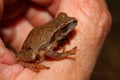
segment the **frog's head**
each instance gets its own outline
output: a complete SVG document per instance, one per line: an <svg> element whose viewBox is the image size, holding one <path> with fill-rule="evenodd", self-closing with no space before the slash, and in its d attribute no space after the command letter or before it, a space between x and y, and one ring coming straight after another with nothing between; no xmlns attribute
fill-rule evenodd
<svg viewBox="0 0 120 80"><path fill-rule="evenodd" d="M66 37L73 29L77 24L77 19L76 18L67 16L65 13L61 13L57 16L56 21L59 21L56 23L60 25L57 27L59 27L54 34L53 39L57 40L61 40L61 39Z"/></svg>

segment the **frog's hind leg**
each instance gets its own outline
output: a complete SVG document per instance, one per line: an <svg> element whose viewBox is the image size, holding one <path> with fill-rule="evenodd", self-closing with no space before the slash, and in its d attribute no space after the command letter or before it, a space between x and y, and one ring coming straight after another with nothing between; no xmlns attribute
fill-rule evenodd
<svg viewBox="0 0 120 80"><path fill-rule="evenodd" d="M38 72L40 72L41 69L48 69L50 68L46 66L41 64L35 63L31 63L19 62L19 64L21 64L24 68L28 68L33 71Z"/></svg>
<svg viewBox="0 0 120 80"><path fill-rule="evenodd" d="M46 56L53 59L61 59L66 58L71 55L75 55L75 54L77 47L73 47L75 48L70 49L72 50L66 51L63 49L63 53L62 51L61 53L56 51L50 50L49 50L45 53L45 57Z"/></svg>

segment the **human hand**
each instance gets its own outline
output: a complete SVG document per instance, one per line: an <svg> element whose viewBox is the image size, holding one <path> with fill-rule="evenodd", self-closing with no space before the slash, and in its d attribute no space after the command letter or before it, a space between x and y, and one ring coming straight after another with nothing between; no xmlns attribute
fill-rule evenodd
<svg viewBox="0 0 120 80"><path fill-rule="evenodd" d="M38 2L41 0L31 0L36 3L34 4L33 5L31 1L31 3L23 14L17 17L11 21L8 21L0 26L0 35L2 35L0 42L0 80L28 80L79 80L84 80L89 79L91 73L95 64L97 57L102 46L104 40L110 28L111 21L111 17L108 11L104 0L93 0L95 1L87 0L73 0L75 1L67 0L55 0L51 2L47 2L43 4L42 3L44 2ZM74 37L71 41L71 42L70 46L67 46L68 49L72 47L77 46L77 51L75 56L75 60L69 60L67 59L59 61L44 61L45 65L50 67L50 69L48 70L42 70L38 73L36 73L15 63L16 63L15 57L13 54L13 52L6 48L5 45L9 44L12 48L18 52L21 48L22 44L30 30L34 27L45 23L47 22L56 16L59 12L64 12L68 14L69 16L73 16L77 18L78 20L78 24L76 28L75 27L76 33ZM43 7L39 7L38 5L44 5L45 7L43 10ZM2 10L0 10L1 12L1 16L2 14ZM47 7L46 5L50 4ZM35 4L39 4L36 6ZM1 1L0 4L2 4Z"/></svg>

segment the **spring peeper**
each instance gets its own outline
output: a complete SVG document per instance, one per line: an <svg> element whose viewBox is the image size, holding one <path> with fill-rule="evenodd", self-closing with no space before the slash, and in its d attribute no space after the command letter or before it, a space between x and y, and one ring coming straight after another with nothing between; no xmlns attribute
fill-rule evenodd
<svg viewBox="0 0 120 80"><path fill-rule="evenodd" d="M40 64L40 63L44 61L46 57L48 57L52 59L62 59L68 57L70 55L74 55L75 53L76 47L75 47L72 49L68 51L59 52L54 49L59 46L57 45L60 44L62 40L62 39L66 38L66 37L74 28L77 24L77 19L73 17L68 17L65 13L61 12L56 18L45 24L41 26L35 28L30 32L25 41L20 52L17 55L17 60L19 64L23 65L23 66L32 70L38 72L41 70L39 69L46 68L50 68L45 66Z"/></svg>

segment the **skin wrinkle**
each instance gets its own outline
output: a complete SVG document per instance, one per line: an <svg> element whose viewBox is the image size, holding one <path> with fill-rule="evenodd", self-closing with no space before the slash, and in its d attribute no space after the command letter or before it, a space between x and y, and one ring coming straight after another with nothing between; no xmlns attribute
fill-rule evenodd
<svg viewBox="0 0 120 80"><path fill-rule="evenodd" d="M30 70L26 68L24 68L20 73L16 79L14 80L34 80L34 77L36 77L37 73L33 72ZM30 77L25 77L23 76L28 76ZM31 76L28 75L33 75ZM36 78L35 80L37 80ZM28 72L28 73L27 74L27 72ZM39 77L39 79L40 79L40 78Z"/></svg>
<svg viewBox="0 0 120 80"><path fill-rule="evenodd" d="M22 71L21 69L21 73L20 71L19 73L16 77L15 80L20 80L18 78L22 75L24 70L25 70L25 67Z"/></svg>
<svg viewBox="0 0 120 80"><path fill-rule="evenodd" d="M11 74L9 70L10 69L6 69L3 71L3 75L5 75L7 73L6 79L10 78L8 79L11 80L13 79L14 80L14 77L10 77L10 73Z"/></svg>
<svg viewBox="0 0 120 80"><path fill-rule="evenodd" d="M86 25L85 23L95 23L95 24L98 24L96 22L98 22L98 20L100 16L99 15L101 14L101 11L100 9L99 6L95 5L93 6L93 4L97 4L97 3L95 3L94 1L89 1L89 2L86 2L84 3L79 6L79 10L80 10L80 12L82 12L81 14L85 17L80 20L85 19L85 20L83 20L84 22L81 23ZM85 7L84 5L86 5ZM83 5L84 7L82 7ZM98 13L96 14L96 13ZM96 17L94 18L94 17ZM94 2L94 3L93 2ZM91 5L92 5L92 6ZM80 16L81 17L81 16ZM92 20L91 20L92 19Z"/></svg>
<svg viewBox="0 0 120 80"><path fill-rule="evenodd" d="M96 12L99 13L97 14L98 17L96 17L97 21L96 20L94 20L94 23L96 23L96 25L99 24L101 21L100 17L101 17L101 18L104 17L102 15L104 15L102 14L103 11L96 7L99 4L95 3L95 1L89 1L90 2L89 5L92 2L93 5L93 2L94 2L94 5L97 4L96 6L93 6L91 7L89 6L89 8L87 7L88 9L86 10L86 7L80 7L80 8L82 11L81 12L85 12L83 14L86 14L85 16L89 17L89 19L92 19L90 18L93 15L93 18L96 14L94 15L94 14L90 15L86 13L96 13ZM101 34L103 34L103 28L100 29L96 29L100 31L96 31L95 33L98 33L96 35L100 35L98 36L99 38L96 38L96 36L94 37L94 39L98 39L99 40L100 37L102 39L103 37L101 36ZM86 12L86 11L92 11L92 12ZM90 30L90 28L88 28L88 31ZM92 20L88 20L88 22ZM104 20L104 21L107 21L107 20ZM94 9L93 7L95 7ZM92 30L91 32L93 32ZM85 4L82 4L85 5ZM89 15L89 16L86 15ZM101 16L98 16L101 15ZM101 7L99 6L99 7ZM90 9L92 9L90 10ZM100 41L98 43L100 42ZM87 2L86 2L87 3ZM85 8L85 9L84 8ZM99 9L99 10L98 9ZM96 11L97 10L97 11ZM90 16L90 17L89 17ZM101 16L102 16L102 17ZM85 20L86 21L86 20ZM93 22L93 21L92 21ZM97 22L97 23L96 22ZM103 24L103 23L102 23ZM92 29L93 30L93 29ZM84 31L83 31L84 32Z"/></svg>
<svg viewBox="0 0 120 80"><path fill-rule="evenodd" d="M2 69L2 73L0 74L1 78L0 79L2 80L6 80L8 77L9 79L11 78L7 76L10 76L8 75L5 77L1 77L6 74L6 72L8 69ZM1 65L1 68L3 66L5 68L8 66L6 65ZM8 74L9 73L7 73L7 74ZM1 74L2 74L2 75L1 76Z"/></svg>
<svg viewBox="0 0 120 80"><path fill-rule="evenodd" d="M4 50L2 54L0 54L0 63L5 64L11 64L9 65L15 64L16 60L15 62L15 57L12 53L10 50L10 52L5 48L3 47L2 51L3 50ZM9 56L9 57L8 58L8 56Z"/></svg>
<svg viewBox="0 0 120 80"><path fill-rule="evenodd" d="M100 4L97 4L95 1L89 1L89 2L93 2L88 4L94 4L94 5L97 4L96 6L92 6L92 7L90 7L87 9L87 7L82 7L83 5L87 5L87 4L83 4L83 5L81 5L81 7L80 7L83 10L83 12L87 11L88 10L93 11L88 13L97 13L97 14L93 14L91 16L93 15L93 20L91 20L93 22L93 20L94 20L95 24L98 24L102 21L100 18L103 18L101 14L103 13L104 10L103 10L103 8L99 8L99 7L101 7L101 6L98 6L98 8L96 6ZM96 20L94 20L94 17L96 17L97 20L97 23L96 23ZM83 19L83 21L85 21L86 22L87 20L84 20L85 18L82 18ZM84 14L87 14L87 13L84 13ZM107 20L104 20L104 21L107 21ZM99 16L100 14L101 16ZM83 22L84 25L84 22ZM100 10L100 9L102 9ZM98 10L96 11L96 10ZM97 15L95 16L95 15ZM87 3L87 2L86 2ZM91 8L91 9L90 9ZM86 10L87 9L87 10ZM82 12L82 11L81 12ZM85 15L86 16L86 15ZM97 16L98 16L98 17Z"/></svg>
<svg viewBox="0 0 120 80"><path fill-rule="evenodd" d="M15 65L12 65L8 67L8 65L5 65L4 64L0 66L2 66L7 69L3 69L4 71L3 70L1 74L2 74L1 76L3 75L4 76L6 75L5 79L1 79L1 77L0 77L0 80L8 80L9 79L9 80L15 80L16 76L18 76L20 73L18 72L18 69L19 71L22 71L22 67L20 67L19 65L16 64ZM12 75L13 73L14 75ZM11 72L12 71L12 72ZM6 74L7 74L7 75Z"/></svg>

